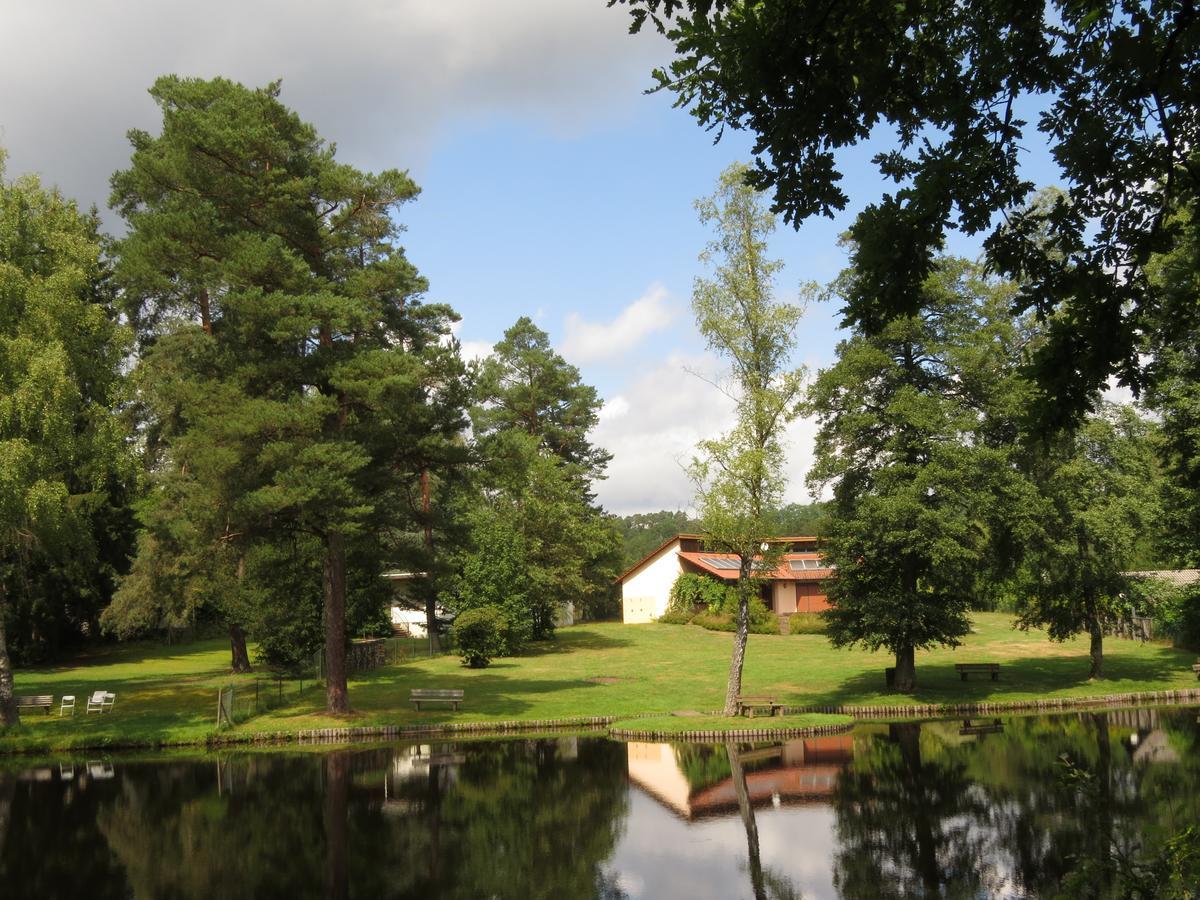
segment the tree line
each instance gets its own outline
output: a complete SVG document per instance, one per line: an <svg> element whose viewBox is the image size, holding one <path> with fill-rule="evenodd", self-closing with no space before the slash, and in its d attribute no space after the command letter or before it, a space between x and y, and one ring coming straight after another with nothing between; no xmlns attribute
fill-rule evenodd
<svg viewBox="0 0 1200 900"><path fill-rule="evenodd" d="M12 663L44 659L104 632L127 638L200 623L228 632L234 671L252 667L246 641L257 641L262 662L288 667L323 649L328 711L347 712L345 653L349 637L388 630L386 569L415 573L413 592L434 628L440 607L456 612L487 604L501 606L516 644L550 636L563 597L584 608L608 599L620 559L616 528L590 492L609 458L587 440L601 401L528 318L518 320L483 362L465 363L450 329L458 314L426 298L428 284L403 251L399 214L419 189L401 170L366 173L337 160L333 146L280 101L278 82L256 90L231 82L166 76L149 91L163 117L159 134L130 131L131 162L111 178L111 205L125 223L121 237L102 235L97 217L30 176L0 183L0 718L13 723Z"/></svg>

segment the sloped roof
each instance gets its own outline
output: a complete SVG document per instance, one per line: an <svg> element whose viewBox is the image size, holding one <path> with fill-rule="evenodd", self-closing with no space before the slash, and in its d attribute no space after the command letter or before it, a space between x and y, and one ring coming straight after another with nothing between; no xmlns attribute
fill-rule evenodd
<svg viewBox="0 0 1200 900"><path fill-rule="evenodd" d="M614 580L619 585L643 566L656 558L675 542L682 540L705 540L705 535L696 533L682 533L672 536L632 565ZM792 543L804 541L819 541L820 537L813 535L798 535L796 536L784 536L770 539L770 543ZM704 556L727 556L730 554L710 553L705 552Z"/></svg>
<svg viewBox="0 0 1200 900"><path fill-rule="evenodd" d="M791 566L792 560L820 560L820 553L790 553L784 555L776 569L769 574L758 571L756 577L777 580L812 581L828 579L833 576L834 570L829 567L796 569ZM727 554L704 552L688 552L680 551L678 555L707 573L725 580L736 581L739 575L739 558L734 554Z"/></svg>
<svg viewBox="0 0 1200 900"><path fill-rule="evenodd" d="M1176 586L1185 586L1200 582L1200 569L1180 569L1178 570L1153 570L1124 572L1124 576L1145 579L1155 578Z"/></svg>

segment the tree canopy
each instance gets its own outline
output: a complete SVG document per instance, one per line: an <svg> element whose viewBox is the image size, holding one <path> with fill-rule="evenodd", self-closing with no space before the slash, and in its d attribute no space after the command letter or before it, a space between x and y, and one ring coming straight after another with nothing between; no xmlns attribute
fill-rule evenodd
<svg viewBox="0 0 1200 900"><path fill-rule="evenodd" d="M933 271L947 231L984 235L989 264L1021 285L1011 302L1015 312L1035 310L1050 323L1036 365L1048 423L1074 420L1090 407L1093 394L1110 376L1139 389L1148 377L1138 352L1141 333L1163 326L1152 317L1159 296L1145 269L1153 254L1170 249L1179 228L1167 212L1200 203L1200 118L1194 116L1200 49L1200 22L1191 3L1175 0L1024 3L898 3L882 0L835 6L815 0L609 0L629 5L635 32L649 21L674 43L676 58L653 77L708 129L744 129L755 134L755 165L747 176L750 185L773 192L775 209L795 225L814 215L831 216L850 202L841 185L843 152L892 130L895 145L872 158L882 178L896 187L862 210L851 229L859 287L846 297L845 321L869 334L922 308L921 286ZM1052 205L1027 206L1034 185L1021 169L1024 147L1047 142L1067 193Z"/></svg>
<svg viewBox="0 0 1200 900"><path fill-rule="evenodd" d="M715 194L695 202L701 222L712 227L716 235L699 258L713 268L712 277L695 279L692 304L698 328L709 346L730 366L729 393L737 402L737 422L727 434L700 442L689 472L695 486L700 522L709 546L739 556L737 624L725 699L724 714L735 715L748 636L751 594L758 589L753 570L757 558L770 565L762 544L775 534L777 523L771 514L781 503L784 484L784 427L797 416L804 371L791 365L796 329L804 310L800 305L775 300L774 281L783 264L767 257L767 237L775 229L775 218L760 197L744 182L745 166L736 163L721 173Z"/></svg>
<svg viewBox="0 0 1200 900"><path fill-rule="evenodd" d="M117 324L98 239L96 220L30 176L7 182L0 152L0 725L16 722L7 634L16 617L11 603L18 600L25 607L23 619L49 631L73 620L75 629L94 627L106 579L116 574L104 561L105 534L130 496L136 479L123 422L115 413L123 398L121 372L129 334ZM80 606L67 610L73 597Z"/></svg>
<svg viewBox="0 0 1200 900"><path fill-rule="evenodd" d="M365 173L335 161L333 149L279 100L279 84L253 90L223 79L183 79L160 78L150 92L164 114L161 135L131 131L131 167L113 176L113 203L130 225L116 274L125 288L130 319L139 325L147 372L143 397L153 441L157 512L185 529L191 558L208 563L219 548L228 550L235 572L252 547L298 536L315 537L322 566L327 701L330 712L347 711L345 654L348 554L371 547L360 559L378 574L395 549L391 535L404 528L406 489L462 428L461 362L446 335L454 314L446 307L419 303L426 284L399 247L395 210L418 192L404 172Z"/></svg>

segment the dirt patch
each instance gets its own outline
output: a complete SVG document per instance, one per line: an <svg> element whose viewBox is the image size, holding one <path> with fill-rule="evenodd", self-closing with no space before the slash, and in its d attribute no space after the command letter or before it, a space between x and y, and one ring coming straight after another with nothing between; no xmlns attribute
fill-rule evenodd
<svg viewBox="0 0 1200 900"><path fill-rule="evenodd" d="M623 678L615 676L601 675L587 677L586 681L599 684L611 684L618 683L624 680Z"/></svg>

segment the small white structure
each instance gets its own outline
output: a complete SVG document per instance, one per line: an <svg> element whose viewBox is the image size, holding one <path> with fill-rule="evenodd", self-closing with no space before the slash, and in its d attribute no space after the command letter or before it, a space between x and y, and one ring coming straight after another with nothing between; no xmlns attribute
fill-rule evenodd
<svg viewBox="0 0 1200 900"><path fill-rule="evenodd" d="M403 630L413 637L425 639L428 635L425 611L405 608L395 604L391 608L391 621L394 630L399 631ZM438 608L436 614L440 617L444 616L444 611Z"/></svg>

